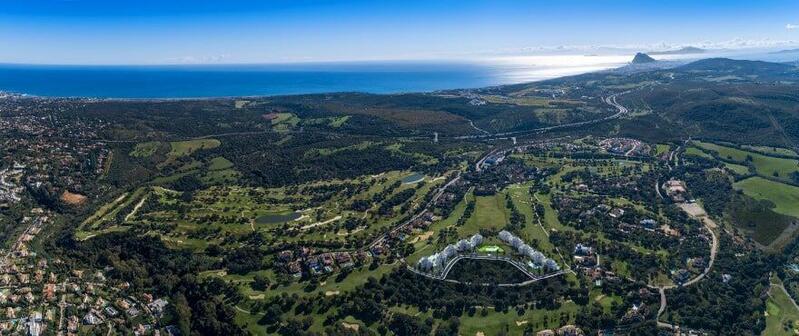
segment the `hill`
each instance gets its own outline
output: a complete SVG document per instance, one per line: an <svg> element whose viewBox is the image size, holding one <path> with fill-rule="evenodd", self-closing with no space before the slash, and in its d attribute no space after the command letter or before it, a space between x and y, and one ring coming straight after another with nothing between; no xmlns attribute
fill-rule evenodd
<svg viewBox="0 0 799 336"><path fill-rule="evenodd" d="M771 52L770 54L790 54L799 53L799 48L794 48L796 49L788 49Z"/></svg>
<svg viewBox="0 0 799 336"><path fill-rule="evenodd" d="M655 59L644 53L637 53L633 59L631 63L634 64L652 63L657 61Z"/></svg>
<svg viewBox="0 0 799 336"><path fill-rule="evenodd" d="M646 53L652 55L673 55L696 54L701 54L707 51L704 49L688 46L690 47L684 47L676 50L660 51L653 51Z"/></svg>

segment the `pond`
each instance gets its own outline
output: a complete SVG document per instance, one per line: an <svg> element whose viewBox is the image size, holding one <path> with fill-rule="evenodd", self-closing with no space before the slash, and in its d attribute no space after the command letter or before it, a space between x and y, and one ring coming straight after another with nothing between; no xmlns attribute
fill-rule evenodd
<svg viewBox="0 0 799 336"><path fill-rule="evenodd" d="M421 182L425 177L423 174L419 173L413 173L413 174L403 178L401 181L404 184L411 184Z"/></svg>
<svg viewBox="0 0 799 336"><path fill-rule="evenodd" d="M280 214L267 214L260 216L256 219L256 224L272 224L283 223L295 220L301 217L301 214L298 212L290 212L292 213Z"/></svg>

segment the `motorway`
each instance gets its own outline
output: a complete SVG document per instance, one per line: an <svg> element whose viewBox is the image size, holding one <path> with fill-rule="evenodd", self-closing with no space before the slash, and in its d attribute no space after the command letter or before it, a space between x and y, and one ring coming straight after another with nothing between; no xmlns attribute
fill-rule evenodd
<svg viewBox="0 0 799 336"><path fill-rule="evenodd" d="M579 122L565 124L553 126L524 130L499 133L492 133L477 135L468 135L453 137L456 139L476 139L499 138L525 134L538 134L561 129L584 126L603 122L620 118L629 112L627 108L617 102L617 97L631 91L624 91L624 92L613 94L603 99L604 102L617 109L617 113L606 117ZM487 132L481 129L480 129L481 132Z"/></svg>

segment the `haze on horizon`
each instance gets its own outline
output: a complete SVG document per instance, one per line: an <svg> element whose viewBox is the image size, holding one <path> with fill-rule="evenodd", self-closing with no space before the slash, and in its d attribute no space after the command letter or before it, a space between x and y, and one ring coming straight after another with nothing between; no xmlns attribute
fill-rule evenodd
<svg viewBox="0 0 799 336"><path fill-rule="evenodd" d="M468 0L383 2L379 1L218 1L196 0L116 2L95 0L42 0L38 1L2 1L0 8L0 42L7 48L0 48L0 63L53 64L88 64L265 63L382 60L478 59L500 55L521 55L552 52L583 53L610 48L637 50L667 49L690 45L712 48L786 48L799 46L799 1L673 1L655 4L639 1L482 1Z"/></svg>

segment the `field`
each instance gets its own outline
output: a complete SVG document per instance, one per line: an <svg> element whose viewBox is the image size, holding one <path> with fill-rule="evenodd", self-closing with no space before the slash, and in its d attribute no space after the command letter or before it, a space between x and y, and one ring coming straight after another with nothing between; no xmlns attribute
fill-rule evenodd
<svg viewBox="0 0 799 336"><path fill-rule="evenodd" d="M790 181L792 173L799 171L799 161L792 159L779 158L760 154L735 148L704 142L695 142L695 145L705 150L716 151L721 159L733 161L737 163L745 163L750 160L759 175L778 178L782 180Z"/></svg>
<svg viewBox="0 0 799 336"><path fill-rule="evenodd" d="M685 151L685 155L695 156L705 158L711 159L713 157L700 149L695 147L688 147Z"/></svg>
<svg viewBox="0 0 799 336"><path fill-rule="evenodd" d="M223 157L214 157L210 162L208 168L210 170L224 170L233 167L233 163Z"/></svg>
<svg viewBox="0 0 799 336"><path fill-rule="evenodd" d="M759 200L767 200L772 202L775 206L773 210L778 213L795 217L799 217L799 187L797 187L769 180L759 177L753 177L734 183L735 188L743 191L746 195Z"/></svg>
<svg viewBox="0 0 799 336"><path fill-rule="evenodd" d="M459 236L464 237L472 235L478 232L482 228L491 228L499 230L505 226L508 220L509 215L505 206L504 193L498 193L492 196L475 196L475 210L472 216L463 226L459 228Z"/></svg>
<svg viewBox="0 0 799 336"><path fill-rule="evenodd" d="M148 157L152 155L157 151L161 144L160 142L154 141L148 142L140 143L135 146L133 151L131 151L129 155L133 157L139 157L143 158Z"/></svg>
<svg viewBox="0 0 799 336"><path fill-rule="evenodd" d="M795 157L799 157L796 152L790 149L778 147L760 146L742 145L741 147L745 149L754 151L766 154L778 155Z"/></svg>
<svg viewBox="0 0 799 336"><path fill-rule="evenodd" d="M495 245L483 245L485 246L480 246L478 249L479 252L484 253L504 253L504 249L499 246Z"/></svg>
<svg viewBox="0 0 799 336"><path fill-rule="evenodd" d="M766 303L766 328L761 335L767 336L796 335L799 331L799 311L790 298L781 286L781 282L778 278L773 277L768 299Z"/></svg>
<svg viewBox="0 0 799 336"><path fill-rule="evenodd" d="M796 218L775 212L773 210L770 202L762 200L758 200L745 196L739 196L735 195L727 211L727 216L730 222L739 228L749 233L755 241L765 246L771 246L777 240L786 240L790 239L790 233L796 228L792 223L796 221ZM790 230L782 234L786 229Z"/></svg>
<svg viewBox="0 0 799 336"><path fill-rule="evenodd" d="M579 308L580 307L572 302L566 302L557 310L529 309L521 316L512 308L507 312L498 312L493 309L488 308L485 317L479 308L474 316L465 315L460 317L461 326L459 335L477 335L481 333L486 336L493 336L506 334L511 335L522 335L528 324L532 325L534 330L540 330L548 328L556 328L562 325L560 319L562 313L568 313L571 321Z"/></svg>
<svg viewBox="0 0 799 336"><path fill-rule="evenodd" d="M737 174L741 175L745 175L749 173L749 168L745 166L736 164L730 163L725 162L724 165L732 171Z"/></svg>
<svg viewBox="0 0 799 336"><path fill-rule="evenodd" d="M671 146L667 144L657 144L655 154L658 156L670 150L671 148Z"/></svg>
<svg viewBox="0 0 799 336"><path fill-rule="evenodd" d="M179 157L191 155L193 153L198 150L205 149L210 149L218 147L221 143L218 139L197 139L196 140L180 141L170 143L171 149L168 156L175 157Z"/></svg>
<svg viewBox="0 0 799 336"><path fill-rule="evenodd" d="M116 230L124 229L132 225L144 225L156 228L150 233L155 233L172 246L197 250L205 248L210 243L221 243L229 235L238 236L257 231L265 237L279 239L284 242L303 241L331 241L364 240L393 223L399 216L404 215L399 206L395 206L391 214L377 215L378 204L374 204L365 212L353 211L348 205L356 199L367 199L398 182L410 173L406 171L394 171L376 176L365 176L352 180L336 180L300 185L295 188L256 188L231 185L227 186L212 186L196 191L191 200L182 199L182 193L158 187L137 189L133 194L126 194L104 206L82 226L81 236L85 238L112 227ZM414 191L406 202L409 206L406 211L411 211L428 192L445 180L431 180L423 184L401 184L386 195L386 199L410 189ZM209 178L227 178L235 182L237 172L231 169L229 161L219 157L210 160L208 167L222 170L209 170L208 174L201 177L204 182ZM338 190L312 207L308 206L317 188L330 188ZM346 229L343 224L347 219L364 219L363 226ZM146 198L152 199L144 210L131 215L136 205ZM348 193L347 186L358 186L360 193ZM176 204L186 207L186 213L182 214L176 211ZM291 230L294 234L286 235L285 230Z"/></svg>

